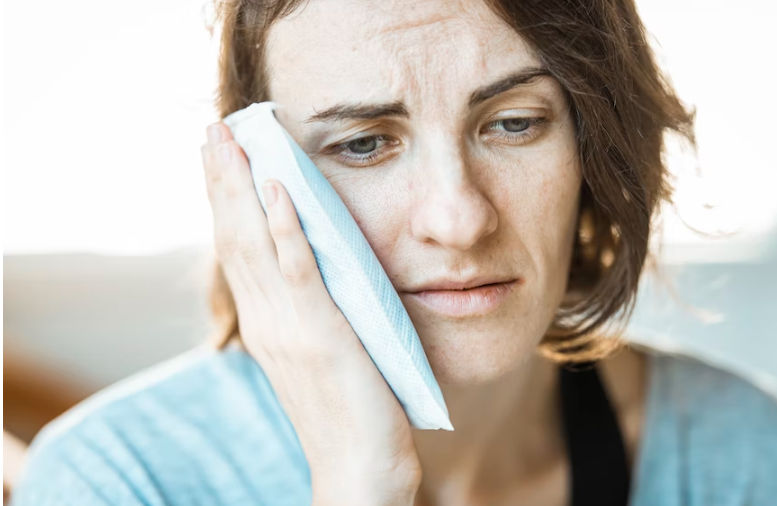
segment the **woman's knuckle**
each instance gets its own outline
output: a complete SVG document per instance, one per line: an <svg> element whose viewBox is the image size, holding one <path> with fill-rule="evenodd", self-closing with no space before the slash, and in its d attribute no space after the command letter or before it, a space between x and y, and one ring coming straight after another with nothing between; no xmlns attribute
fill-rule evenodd
<svg viewBox="0 0 777 506"><path fill-rule="evenodd" d="M353 329L350 323L335 304L331 304L331 307L328 320L327 319L329 327L338 335L344 335L348 333L352 333Z"/></svg>
<svg viewBox="0 0 777 506"><path fill-rule="evenodd" d="M261 255L259 246L255 241L248 239L244 239L237 242L235 246L235 252L245 263L251 267L253 267L257 265L261 259Z"/></svg>
<svg viewBox="0 0 777 506"><path fill-rule="evenodd" d="M206 168L206 181L209 187L214 187L221 184L223 178L221 172L218 167L214 167L212 164Z"/></svg>
<svg viewBox="0 0 777 506"><path fill-rule="evenodd" d="M236 184L234 180L225 178L223 183L224 191L225 196L227 200L234 200L240 196L241 190Z"/></svg>
<svg viewBox="0 0 777 506"><path fill-rule="evenodd" d="M202 159L203 169L205 173L207 181L217 181L221 179L221 173L217 164L214 163L212 153L208 150L204 150L206 151L202 151Z"/></svg>
<svg viewBox="0 0 777 506"><path fill-rule="evenodd" d="M298 257L286 259L282 265L282 273L286 282L292 286L302 286L306 285L311 276L310 268L304 260Z"/></svg>
<svg viewBox="0 0 777 506"><path fill-rule="evenodd" d="M273 220L271 221L273 222L269 224L273 237L280 239L287 239L294 236L295 230L290 224L285 221Z"/></svg>
<svg viewBox="0 0 777 506"><path fill-rule="evenodd" d="M237 246L237 242L233 232L227 231L217 230L215 234L215 245L216 249L222 257L226 258L233 255L235 253Z"/></svg>

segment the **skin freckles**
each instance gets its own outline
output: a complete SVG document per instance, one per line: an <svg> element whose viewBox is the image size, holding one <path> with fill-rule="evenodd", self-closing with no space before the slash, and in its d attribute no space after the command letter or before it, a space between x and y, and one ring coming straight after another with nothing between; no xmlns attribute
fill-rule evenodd
<svg viewBox="0 0 777 506"><path fill-rule="evenodd" d="M270 27L267 51L270 99L281 105L277 118L322 171L350 210L407 308L444 395L455 432L412 430L413 443L424 475L414 506L437 504L568 504L568 478L556 396L557 366L534 353L565 295L576 228L582 178L573 117L560 84L545 74L474 103L475 92L513 74L538 69L542 64L532 48L482 2L449 0L369 2L362 0L309 0L304 7ZM431 312L405 292L438 278L464 280L481 275L520 279L520 284L498 311L485 316L455 319ZM401 104L405 114L332 121L306 121L312 116L338 105Z"/></svg>
<svg viewBox="0 0 777 506"><path fill-rule="evenodd" d="M541 66L538 58L522 38L481 3L440 1L375 3L350 0L314 1L273 25L269 34L270 98L281 105L278 118L334 186L357 221L406 306L440 384L460 385L475 384L501 377L525 361L546 331L564 294L575 231L581 178L573 123L560 85L548 75L497 95L470 109L471 92L521 69ZM437 277L465 279L482 273L519 277L524 281L501 310L485 317L453 320L426 310L403 292ZM362 104L403 102L410 117L304 123L309 116L343 102ZM347 157L364 155L353 150L338 153L333 148L370 136L384 136L386 140L375 142L376 159L365 165ZM494 121L542 117L543 122L527 129L531 136L490 128ZM514 134L510 140L497 137L496 133Z"/></svg>

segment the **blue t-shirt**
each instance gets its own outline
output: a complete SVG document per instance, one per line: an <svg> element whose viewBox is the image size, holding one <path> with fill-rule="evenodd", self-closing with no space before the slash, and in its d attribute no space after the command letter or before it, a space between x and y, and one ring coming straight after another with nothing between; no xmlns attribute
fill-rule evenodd
<svg viewBox="0 0 777 506"><path fill-rule="evenodd" d="M129 378L99 392L45 427L32 443L22 476L12 495L13 506L180 505L308 505L311 501L309 468L295 432L258 363L238 347L220 351L202 347ZM730 505L769 506L777 504L777 401L740 378L690 358L650 352L648 362L649 382L644 424L631 491L631 506Z"/></svg>

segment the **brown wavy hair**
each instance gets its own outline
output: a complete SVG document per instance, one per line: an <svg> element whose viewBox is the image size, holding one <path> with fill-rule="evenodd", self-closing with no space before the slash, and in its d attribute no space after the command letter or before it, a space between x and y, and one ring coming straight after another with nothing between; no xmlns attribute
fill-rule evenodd
<svg viewBox="0 0 777 506"><path fill-rule="evenodd" d="M649 257L649 243L661 202L671 203L672 190L663 156L665 133L676 134L695 150L694 113L685 107L657 65L643 25L632 0L485 0L489 7L520 34L535 50L548 71L562 86L572 107L583 177L580 202L579 229L569 274L568 293L539 347L540 354L559 362L580 362L604 358L623 344L619 337L634 308L639 279ZM305 0L215 0L215 21L220 28L219 79L216 102L222 118L255 102L270 100L264 50L270 25L293 12ZM217 329L212 342L219 348L240 337L235 303L220 266L216 263L211 285L210 302Z"/></svg>

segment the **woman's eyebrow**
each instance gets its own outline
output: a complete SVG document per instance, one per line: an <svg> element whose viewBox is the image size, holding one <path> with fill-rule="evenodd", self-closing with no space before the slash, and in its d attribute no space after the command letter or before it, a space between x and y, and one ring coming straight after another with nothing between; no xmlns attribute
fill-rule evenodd
<svg viewBox="0 0 777 506"><path fill-rule="evenodd" d="M545 67L531 67L522 69L512 73L505 77L500 79L493 83L479 88L471 94L468 107L473 108L485 101L497 95L532 81L538 77L551 75Z"/></svg>
<svg viewBox="0 0 777 506"><path fill-rule="evenodd" d="M342 121L348 119L370 120L385 117L400 117L409 118L409 112L405 104L399 101L389 103L367 104L350 104L346 103L338 104L315 114L306 119L303 123L318 121ZM471 93L468 107L473 108L483 102L497 95L529 82L541 76L550 75L545 67L529 67L514 72L490 84L482 86Z"/></svg>
<svg viewBox="0 0 777 506"><path fill-rule="evenodd" d="M409 113L406 106L400 101L380 104L339 104L317 113L302 122L307 123L315 121L341 121L347 119L357 119L368 120L391 116L409 117Z"/></svg>

